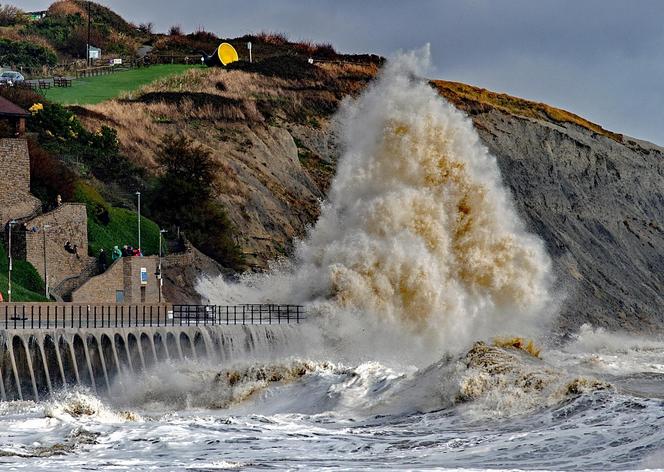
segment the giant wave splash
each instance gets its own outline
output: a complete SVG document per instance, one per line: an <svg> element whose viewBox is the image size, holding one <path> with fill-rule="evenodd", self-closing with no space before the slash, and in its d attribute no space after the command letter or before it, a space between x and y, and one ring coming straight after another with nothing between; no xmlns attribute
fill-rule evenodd
<svg viewBox="0 0 664 472"><path fill-rule="evenodd" d="M436 94L420 75L429 65L428 46L420 51L401 54L389 62L375 82L358 98L345 101L335 119L343 149L327 201L323 204L319 221L296 246L293 260L269 274L249 277L240 284L203 281L199 288L209 299L221 303L240 299L305 302L325 313L350 314L343 321L352 325L359 318L384 334L388 331L416 334L429 351L433 345L448 351L465 348L473 341L501 331L531 335L552 316L551 262L540 240L526 231L514 208L509 192L504 188L496 160L480 142L470 120ZM344 334L359 331L354 327Z"/></svg>

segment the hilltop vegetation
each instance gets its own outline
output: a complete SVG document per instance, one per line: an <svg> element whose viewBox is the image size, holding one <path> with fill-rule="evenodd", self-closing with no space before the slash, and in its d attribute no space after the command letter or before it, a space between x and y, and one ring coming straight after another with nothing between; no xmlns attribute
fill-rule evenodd
<svg viewBox="0 0 664 472"><path fill-rule="evenodd" d="M123 94L128 93L149 84L157 79L180 73L196 66L183 64L163 64L150 67L135 69L113 74L83 78L74 81L71 87L52 88L45 92L45 96L51 101L66 105L80 104L81 105L94 104L118 97Z"/></svg>

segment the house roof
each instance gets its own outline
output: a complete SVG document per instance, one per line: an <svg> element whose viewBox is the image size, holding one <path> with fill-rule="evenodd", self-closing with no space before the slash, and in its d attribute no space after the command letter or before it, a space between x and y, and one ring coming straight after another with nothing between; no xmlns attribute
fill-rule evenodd
<svg viewBox="0 0 664 472"><path fill-rule="evenodd" d="M8 100L3 97L0 97L0 117L26 117L31 114L12 102Z"/></svg>

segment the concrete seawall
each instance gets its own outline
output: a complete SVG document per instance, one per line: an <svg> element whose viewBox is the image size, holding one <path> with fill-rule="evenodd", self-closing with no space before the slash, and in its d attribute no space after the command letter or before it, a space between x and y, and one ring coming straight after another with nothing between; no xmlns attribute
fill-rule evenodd
<svg viewBox="0 0 664 472"><path fill-rule="evenodd" d="M266 355L286 348L289 343L297 342L301 326L297 323L282 323L261 318L261 322L247 318L244 324L226 324L227 319L192 320L189 316L186 321L190 325L152 326L140 322L139 326L95 327L91 321L82 326L65 324L48 328L30 328L30 318L26 327L0 329L0 396L2 400L40 400L59 389L79 385L88 386L101 395L121 394L122 383L117 381L119 376L140 374L159 362L189 359L204 359L223 362L254 355Z"/></svg>

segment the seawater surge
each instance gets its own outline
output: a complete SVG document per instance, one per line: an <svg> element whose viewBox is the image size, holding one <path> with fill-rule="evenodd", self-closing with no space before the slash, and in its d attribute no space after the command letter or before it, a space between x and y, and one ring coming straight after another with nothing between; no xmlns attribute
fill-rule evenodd
<svg viewBox="0 0 664 472"><path fill-rule="evenodd" d="M62 389L83 386L102 396L120 396L126 394L126 387L159 364L170 362L199 362L207 364L227 365L240 359L245 360L280 355L290 349L296 352L302 331L294 325L251 325L205 326L197 326L116 328L95 328L44 330L3 330L0 334L0 348L2 355L0 366L0 396L2 400L41 400Z"/></svg>
<svg viewBox="0 0 664 472"><path fill-rule="evenodd" d="M401 55L390 61L378 78L359 98L345 101L337 117L342 152L327 201L323 203L320 218L304 240L297 243L293 260L279 262L270 274L249 277L241 284L203 281L201 291L220 304L245 299L275 302L291 300L317 307L320 313L334 319L344 339L359 331L388 350L396 344L421 348L430 362L443 351L458 351L476 340L500 333L536 334L554 315L551 262L540 239L526 230L514 208L509 191L504 188L496 160L480 142L470 120L435 93L426 80L419 78L429 64L428 49ZM324 328L331 334L331 324Z"/></svg>
<svg viewBox="0 0 664 472"><path fill-rule="evenodd" d="M585 327L578 334L570 333L568 344L533 344L512 336L545 334L555 311L551 263L540 241L524 228L501 181L496 161L479 142L469 120L436 95L421 77L428 58L427 50L393 57L376 81L360 97L346 102L336 119L343 146L336 177L318 222L296 246L293 259L276 262L269 273L246 276L238 282L202 280L198 289L217 305L253 303L306 303L307 322L295 328L291 325L132 329L118 332L122 339L90 337L85 330L52 331L50 340L27 332L6 334L5 342L14 352L0 364L6 393L19 389L10 382L14 369L28 370L21 392L39 391L38 378L94 377L97 392L111 389L111 397L80 387L55 392L47 401L0 402L0 462L37 470L119 469L146 470L294 469L385 470L596 470L658 468L664 463L664 433L661 427L664 362L664 343ZM41 358L26 356L28 344L34 343ZM53 364L47 361L59 352L61 360ZM132 363L121 360L123 351Z"/></svg>

